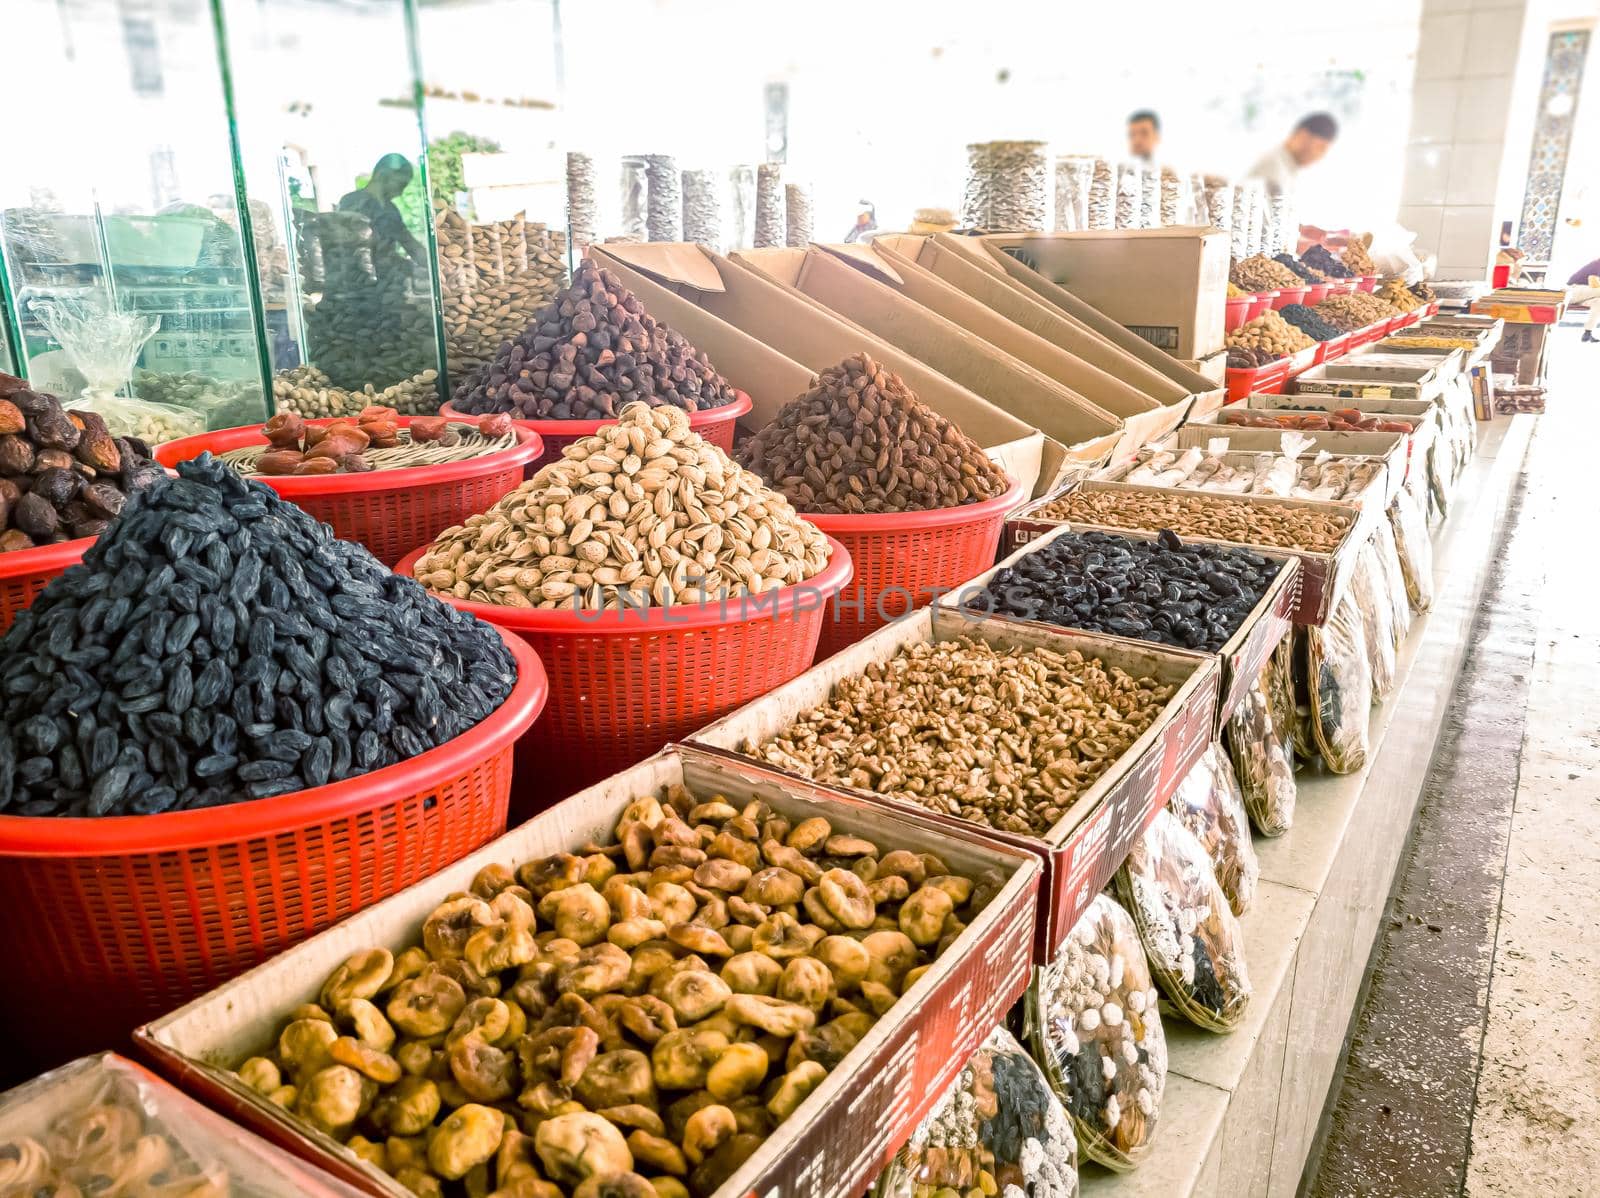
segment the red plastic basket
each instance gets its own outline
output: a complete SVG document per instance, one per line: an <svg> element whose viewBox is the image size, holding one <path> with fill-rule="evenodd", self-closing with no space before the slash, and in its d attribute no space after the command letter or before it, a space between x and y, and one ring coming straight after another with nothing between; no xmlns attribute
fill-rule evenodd
<svg viewBox="0 0 1600 1198"><path fill-rule="evenodd" d="M329 524L338 538L365 545L382 563L391 566L422 538L429 540L472 515L483 512L524 480L526 466L541 456L542 440L528 429L516 429L517 444L507 449L462 461L392 470L307 476L260 476L256 477L319 520ZM263 443L260 424L198 434L166 443L154 449L155 458L168 468L208 451L217 454ZM331 418L306 421L308 425L321 426L333 422ZM407 427L414 417L400 416L397 423ZM475 417L458 417L465 423L476 423Z"/></svg>
<svg viewBox="0 0 1600 1198"><path fill-rule="evenodd" d="M1346 333L1319 343L1316 364L1320 364L1338 359L1346 354L1349 350L1353 334Z"/></svg>
<svg viewBox="0 0 1600 1198"><path fill-rule="evenodd" d="M1325 282L1308 284L1306 297L1302 302L1310 307L1327 298L1330 293L1330 283Z"/></svg>
<svg viewBox="0 0 1600 1198"><path fill-rule="evenodd" d="M1357 277L1356 284L1359 290L1370 293L1375 292L1379 279L1378 275L1365 275Z"/></svg>
<svg viewBox="0 0 1600 1198"><path fill-rule="evenodd" d="M1304 304L1309 288L1284 288L1277 291L1270 305L1275 310L1279 310L1291 304Z"/></svg>
<svg viewBox="0 0 1600 1198"><path fill-rule="evenodd" d="M817 661L830 656L904 613L924 605L992 567L1006 514L1025 501L1024 488L1014 480L1003 494L985 501L954 508L891 514L805 514L806 519L847 547L854 565L852 584L828 607L816 654Z"/></svg>
<svg viewBox="0 0 1600 1198"><path fill-rule="evenodd" d="M1352 294L1357 288L1359 280L1351 278L1352 279L1337 279L1329 281L1330 295L1341 294Z"/></svg>
<svg viewBox="0 0 1600 1198"><path fill-rule="evenodd" d="M544 444L544 452L529 466L531 471L559 457L566 446L584 437L592 435L604 426L617 423L616 419L599 420L514 420L515 424L538 433ZM689 427L713 444L730 454L733 448L736 421L752 410L753 403L749 395L742 391L736 391L734 400L725 405L689 413ZM457 411L448 402L439 409L440 415L460 420L472 421L478 417Z"/></svg>
<svg viewBox="0 0 1600 1198"><path fill-rule="evenodd" d="M513 822L526 819L569 794L638 761L805 671L812 663L827 604L851 580L852 564L848 550L831 540L832 556L824 571L803 583L755 598L674 607L598 613L519 608L437 597L521 637L536 650L551 680L548 710L518 746L517 786L512 805ZM395 571L410 577L425 547L408 554Z"/></svg>
<svg viewBox="0 0 1600 1198"><path fill-rule="evenodd" d="M546 672L529 646L501 632L517 663L518 678L505 703L475 728L417 757L352 779L284 796L209 809L100 819L0 816L0 903L17 917L0 922L0 951L13 980L0 991L0 1009L16 1028L51 1028L50 1035L12 1038L57 1059L120 1041L135 1025L183 1003L366 906L424 879L504 832L506 825L514 743L539 716L549 691Z"/></svg>
<svg viewBox="0 0 1600 1198"><path fill-rule="evenodd" d="M1277 394L1282 392L1289 376L1291 359L1285 358L1263 367L1255 368L1226 368L1227 403L1238 402L1253 394Z"/></svg>
<svg viewBox="0 0 1600 1198"><path fill-rule="evenodd" d="M84 553L94 542L95 538L90 537L29 549L0 553L0 635L10 628L16 617L50 581L81 560Z"/></svg>
<svg viewBox="0 0 1600 1198"><path fill-rule="evenodd" d="M1255 301L1255 297L1250 295L1235 297L1228 297L1226 301L1225 322L1225 331L1232 331L1246 322L1249 318L1250 310Z"/></svg>
<svg viewBox="0 0 1600 1198"><path fill-rule="evenodd" d="M1274 300L1279 293L1274 290L1269 290L1256 293L1252 297L1246 320L1253 320L1261 316L1272 307Z"/></svg>

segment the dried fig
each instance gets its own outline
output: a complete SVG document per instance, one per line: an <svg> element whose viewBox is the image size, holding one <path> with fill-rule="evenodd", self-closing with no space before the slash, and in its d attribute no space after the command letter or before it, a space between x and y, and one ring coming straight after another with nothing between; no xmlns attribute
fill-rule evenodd
<svg viewBox="0 0 1600 1198"><path fill-rule="evenodd" d="M284 448L271 450L259 456L255 462L255 469L259 474L271 476L292 475L305 459L304 455L296 449Z"/></svg>

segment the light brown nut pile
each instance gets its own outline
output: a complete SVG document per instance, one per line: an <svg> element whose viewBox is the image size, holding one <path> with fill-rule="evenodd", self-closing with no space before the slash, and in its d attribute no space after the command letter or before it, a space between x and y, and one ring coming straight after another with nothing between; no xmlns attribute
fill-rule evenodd
<svg viewBox="0 0 1600 1198"><path fill-rule="evenodd" d="M873 513L919 511L961 506L1003 494L1008 481L979 445L953 424L922 403L900 378L861 352L814 377L810 390L784 406L774 420L741 446L737 461L759 474L805 513Z"/></svg>
<svg viewBox="0 0 1600 1198"><path fill-rule="evenodd" d="M1351 238L1340 256L1345 264L1355 275L1373 275L1378 273L1369 251L1373 236L1370 232Z"/></svg>
<svg viewBox="0 0 1600 1198"><path fill-rule="evenodd" d="M1317 343L1300 329L1286 321L1278 312L1270 310L1226 334L1226 345L1230 348L1244 348L1263 351L1274 357L1284 357L1300 350L1313 346Z"/></svg>
<svg viewBox="0 0 1600 1198"><path fill-rule="evenodd" d="M1390 279L1381 285L1375 294L1382 300L1402 313L1411 311L1422 305L1423 301L1410 291L1401 279Z"/></svg>
<svg viewBox="0 0 1600 1198"><path fill-rule="evenodd" d="M1007 830L1042 835L1130 747L1159 714L1177 688L1136 677L1075 651L1060 653L1040 648L998 650L984 642L960 639L909 645L894 658L838 683L828 701L764 744L744 750L752 757L817 780L907 799L936 812Z"/></svg>
<svg viewBox="0 0 1600 1198"><path fill-rule="evenodd" d="M566 234L550 232L544 225L518 217L496 222L471 223L454 210L440 208L435 218L447 361L452 378L458 379L466 372L492 359L505 342L516 339L566 280Z"/></svg>
<svg viewBox="0 0 1600 1198"><path fill-rule="evenodd" d="M1250 293L1276 289L1305 287L1305 282L1290 269L1264 253L1259 253L1232 264L1229 280Z"/></svg>
<svg viewBox="0 0 1600 1198"><path fill-rule="evenodd" d="M1347 295L1333 295L1316 305L1313 310L1330 323L1344 331L1359 329L1399 314L1394 307L1373 293L1357 291Z"/></svg>
<svg viewBox="0 0 1600 1198"><path fill-rule="evenodd" d="M314 365L304 365L276 373L273 383L275 406L278 411L292 411L308 418L321 418L358 415L363 409L373 406L393 407L399 414L432 416L441 405L437 383L438 371L430 368L380 391L370 386L353 391L335 387L327 374Z"/></svg>
<svg viewBox="0 0 1600 1198"><path fill-rule="evenodd" d="M1337 547L1351 526L1352 516L1337 512L1247 501L1206 494L1158 494L1130 491L1075 490L1054 500L1032 513L1039 518L1153 531L1169 529L1181 536L1209 537L1243 543L1327 553Z"/></svg>
<svg viewBox="0 0 1600 1198"><path fill-rule="evenodd" d="M633 404L626 408L619 423L565 447L563 455L487 511L443 532L417 563L413 575L428 588L477 602L549 609L618 609L706 602L760 593L805 581L826 567L830 551L824 534L799 517L790 503L693 431L681 409Z"/></svg>
<svg viewBox="0 0 1600 1198"><path fill-rule="evenodd" d="M639 797L622 813L613 844L478 872L469 892L447 896L422 925L421 940L397 954L381 946L354 954L325 981L317 1003L293 1010L272 1049L239 1065L238 1078L419 1194L450 1198L495 1194L547 1198L678 1194L708 1198L811 1093L999 891L1003 877L958 877L935 855L890 851L815 817L795 823L757 800L740 807L673 786L665 798Z"/></svg>

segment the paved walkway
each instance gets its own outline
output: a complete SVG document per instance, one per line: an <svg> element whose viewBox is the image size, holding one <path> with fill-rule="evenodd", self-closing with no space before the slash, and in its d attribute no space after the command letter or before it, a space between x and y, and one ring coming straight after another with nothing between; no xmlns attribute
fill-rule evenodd
<svg viewBox="0 0 1600 1198"><path fill-rule="evenodd" d="M1600 889L1600 535L1600 445L1592 420L1600 411L1600 345L1579 344L1576 329L1556 332L1551 411L1540 419L1519 492L1508 514L1501 546L1410 848L1400 871L1340 1090L1331 1110L1324 1150L1308 1171L1304 1190L1311 1198L1600 1196L1600 921L1593 912Z"/></svg>

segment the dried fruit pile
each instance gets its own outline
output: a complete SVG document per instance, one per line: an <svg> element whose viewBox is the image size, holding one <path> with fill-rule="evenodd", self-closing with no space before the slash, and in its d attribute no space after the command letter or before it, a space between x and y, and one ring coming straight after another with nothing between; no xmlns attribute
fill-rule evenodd
<svg viewBox="0 0 1600 1198"><path fill-rule="evenodd" d="M151 461L148 447L137 439L111 436L101 416L92 410L65 410L56 396L31 390L23 379L0 372L0 553L99 535L135 489L163 476L161 468Z"/></svg>
<svg viewBox="0 0 1600 1198"><path fill-rule="evenodd" d="M1331 279L1347 279L1363 273L1352 269L1321 244L1316 244L1308 248L1302 255L1302 261L1311 268L1320 272Z"/></svg>
<svg viewBox="0 0 1600 1198"><path fill-rule="evenodd" d="M1169 529L1181 536L1193 536L1317 552L1329 552L1338 546L1353 524L1353 514L1278 503L1244 501L1217 495L1076 489L1052 501L1033 513L1039 518L1154 531Z"/></svg>
<svg viewBox="0 0 1600 1198"><path fill-rule="evenodd" d="M1371 232L1351 237L1341 255L1344 264L1356 275L1375 275L1378 271L1368 251L1373 239Z"/></svg>
<svg viewBox="0 0 1600 1198"><path fill-rule="evenodd" d="M1245 357L1236 351L1249 351L1249 363L1241 361L1240 365L1263 365L1312 346L1316 343L1299 329L1287 322L1277 311L1269 311L1227 333L1225 341L1229 351L1229 368L1236 368L1235 357Z"/></svg>
<svg viewBox="0 0 1600 1198"><path fill-rule="evenodd" d="M1352 409L1320 410L1310 411L1254 409L1227 406L1218 415L1222 423L1248 427L1291 430L1324 431L1376 431L1413 433L1413 425Z"/></svg>
<svg viewBox="0 0 1600 1198"><path fill-rule="evenodd" d="M1289 304L1278 311L1281 318L1307 335L1317 341L1328 341L1341 335L1341 329L1323 318L1315 308L1302 304Z"/></svg>
<svg viewBox="0 0 1600 1198"><path fill-rule="evenodd" d="M735 399L734 389L682 335L651 318L638 299L607 271L586 258L576 270L571 285L557 294L518 338L463 380L451 403L456 410L474 414L505 411L520 419L612 419L633 400L692 412L724 405Z"/></svg>
<svg viewBox="0 0 1600 1198"><path fill-rule="evenodd" d="M960 638L948 641L913 643L889 660L838 682L826 703L809 712L762 745L743 748L750 757L821 782L880 793L1001 830L1044 835L1144 732L1178 688L1137 677L1074 650L995 648L984 642Z"/></svg>
<svg viewBox="0 0 1600 1198"><path fill-rule="evenodd" d="M997 570L983 590L966 598L967 605L975 609L1215 653L1236 633L1278 573L1279 563L1246 550L1201 543L1186 544L1168 530L1153 540L1139 540L1093 531L1066 533L1038 546L1011 566Z"/></svg>
<svg viewBox="0 0 1600 1198"><path fill-rule="evenodd" d="M268 1053L240 1064L240 1079L417 1193L453 1198L490 1193L548 1198L685 1194L709 1198L796 1109L990 901L1004 879L957 877L939 857L878 847L815 816L795 824L758 800L741 807L674 786L665 798L639 797L622 812L613 843L477 873L469 892L448 897L423 923L421 941L395 955L383 946L354 954L325 981L318 1004L297 1008Z"/></svg>
<svg viewBox="0 0 1600 1198"><path fill-rule="evenodd" d="M515 681L515 662L493 629L440 603L261 484L247 482L207 455L138 492L78 565L50 583L0 641L0 809L23 815L143 814L269 797L352 777L411 758L470 729L499 706Z"/></svg>
<svg viewBox="0 0 1600 1198"><path fill-rule="evenodd" d="M1302 287L1303 283L1297 274L1266 254L1259 253L1233 264L1230 273L1230 281L1247 291L1256 293L1276 289Z"/></svg>
<svg viewBox="0 0 1600 1198"><path fill-rule="evenodd" d="M1285 252L1273 256L1273 260L1292 272L1305 284L1315 284L1327 281L1326 275L1322 272L1298 259L1289 253Z"/></svg>
<svg viewBox="0 0 1600 1198"><path fill-rule="evenodd" d="M475 602L552 609L617 609L704 602L760 593L807 580L826 566L830 550L822 533L797 515L790 503L689 428L682 410L635 403L624 412L620 421L565 447L563 455L488 510L443 533L415 564L413 575L430 589Z"/></svg>
<svg viewBox="0 0 1600 1198"><path fill-rule="evenodd" d="M804 513L852 514L921 511L962 506L1005 493L1007 477L989 459L980 446L949 421L922 403L899 378L862 352L814 377L810 390L784 406L773 421L744 443L736 457L740 464L762 476Z"/></svg>
<svg viewBox="0 0 1600 1198"><path fill-rule="evenodd" d="M355 417L339 417L324 425L308 425L296 412L279 412L261 430L267 446L249 446L219 455L223 461L243 475L312 475L380 471L468 460L510 448L517 443L511 418L503 414L485 415L473 425L449 422L445 417L418 417L402 428L393 408L371 406Z"/></svg>

